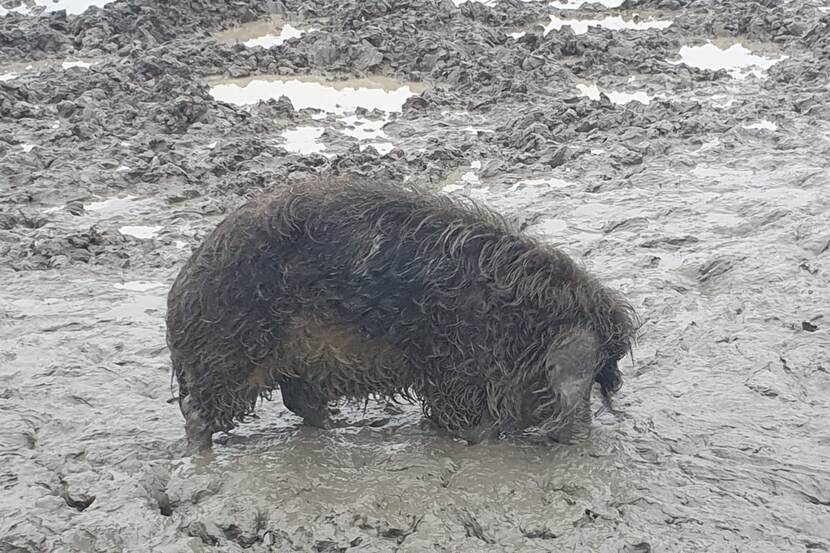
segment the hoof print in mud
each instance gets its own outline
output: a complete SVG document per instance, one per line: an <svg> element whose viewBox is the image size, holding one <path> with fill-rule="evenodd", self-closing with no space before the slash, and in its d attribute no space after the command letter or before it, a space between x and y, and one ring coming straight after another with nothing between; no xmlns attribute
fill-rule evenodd
<svg viewBox="0 0 830 553"><path fill-rule="evenodd" d="M225 218L182 268L168 296L167 337L191 447L209 449L213 432L232 429L251 414L257 401L279 387L285 406L310 426L330 428L330 404L338 400L403 399L419 402L425 416L437 426L473 443L504 433L532 431L562 443L583 435L590 422L590 394L595 382L606 400L622 385L617 362L630 351L636 326L632 307L561 252L517 231L501 216L481 206L413 188L353 182L326 182L291 186L249 202Z"/></svg>

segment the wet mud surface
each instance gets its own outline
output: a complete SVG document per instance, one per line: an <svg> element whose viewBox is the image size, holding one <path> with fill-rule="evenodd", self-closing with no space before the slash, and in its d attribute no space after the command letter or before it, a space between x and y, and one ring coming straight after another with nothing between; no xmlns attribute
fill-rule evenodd
<svg viewBox="0 0 830 553"><path fill-rule="evenodd" d="M781 2L655 0L589 3L407 1L167 2L118 0L101 8L58 10L44 2L3 2L0 11L0 490L0 551L33 551L830 551L830 339L830 187L830 4L817 0ZM183 422L171 390L164 330L165 295L181 263L224 213L255 193L326 172L417 183L482 200L515 218L529 231L560 245L632 300L644 322L614 413L599 412L586 444L551 447L508 440L469 447L423 426L416 406L343 408L348 425L329 432L306 428L276 400L262 404L258 418L229 435L219 435L212 458L182 457ZM221 97L222 89L250 96L258 87L285 95L256 103ZM611 20L610 28L560 26L568 18ZM258 27L271 36L270 49L251 42Z"/></svg>

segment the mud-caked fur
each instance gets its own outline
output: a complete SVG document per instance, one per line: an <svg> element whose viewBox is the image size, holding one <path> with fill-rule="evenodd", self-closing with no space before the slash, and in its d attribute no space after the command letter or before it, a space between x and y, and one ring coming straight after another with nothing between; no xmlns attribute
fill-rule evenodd
<svg viewBox="0 0 830 553"><path fill-rule="evenodd" d="M369 397L418 399L427 418L457 435L516 430L532 426L561 427L567 417L580 416L573 401L565 406L557 380L571 378L576 371L587 371L588 389L578 391L590 397L590 381L597 381L606 400L622 383L617 361L629 352L634 334L634 313L628 304L562 253L512 229L502 217L471 202L407 187L365 183L320 182L290 187L249 202L231 214L210 234L181 270L168 296L167 338L190 442L209 447L212 432L231 429L253 412L257 399L280 387L286 406L313 425L328 426L328 403L340 399L364 400Z"/></svg>

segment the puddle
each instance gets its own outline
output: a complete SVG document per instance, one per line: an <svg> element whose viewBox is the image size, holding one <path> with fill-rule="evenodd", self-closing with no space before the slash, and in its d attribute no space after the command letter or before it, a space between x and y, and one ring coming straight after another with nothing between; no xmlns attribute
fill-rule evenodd
<svg viewBox="0 0 830 553"><path fill-rule="evenodd" d="M121 284L113 284L113 288L131 291L144 292L156 288L163 287L164 283L156 282L139 280L137 281L128 281Z"/></svg>
<svg viewBox="0 0 830 553"><path fill-rule="evenodd" d="M25 15L30 15L53 12L61 10L66 10L67 14L82 14L87 8L95 6L101 7L111 2L111 0L28 0L18 7L12 8L6 8L0 7L0 16L15 12Z"/></svg>
<svg viewBox="0 0 830 553"><path fill-rule="evenodd" d="M382 129L389 120L389 113L401 112L405 100L429 87L422 83L404 83L384 77L375 77L342 81L333 81L317 76L294 77L287 79L271 76L215 81L210 93L218 100L241 105L250 105L261 100L274 99L284 95L290 99L295 109L314 109L323 111L312 116L316 120L324 119L330 114L338 115L346 127L338 130L344 134L355 138L361 142L360 150L372 145L382 156L388 153L396 146ZM301 127L283 132L287 150L302 154L321 153L326 146L318 142L325 129L318 127ZM361 117L353 113L359 108L384 111L384 117L378 120Z"/></svg>
<svg viewBox="0 0 830 553"><path fill-rule="evenodd" d="M118 230L124 235L128 235L140 239L150 239L156 236L162 228L161 226L123 226Z"/></svg>
<svg viewBox="0 0 830 553"><path fill-rule="evenodd" d="M283 132L283 137L285 141L284 148L289 151L304 155L319 153L326 149L325 145L318 141L326 130L321 127L314 127L306 126L287 130Z"/></svg>
<svg viewBox="0 0 830 553"><path fill-rule="evenodd" d="M395 147L393 143L389 142L371 142L364 144L360 144L359 148L361 152L370 146L374 148L381 156L385 155L392 151Z"/></svg>
<svg viewBox="0 0 830 553"><path fill-rule="evenodd" d="M122 198L110 198L103 200L84 204L84 210L89 212L104 211L108 211L115 212L127 210L135 206L135 196L129 196L129 195Z"/></svg>
<svg viewBox="0 0 830 553"><path fill-rule="evenodd" d="M524 30L519 32L512 32L507 34L515 40L517 40L527 34Z"/></svg>
<svg viewBox="0 0 830 553"><path fill-rule="evenodd" d="M259 46L264 48L279 45L290 39L297 38L308 32L317 30L313 28L302 29L294 26L280 17L275 16L270 18L246 23L214 34L215 38L221 42L230 44L241 43L250 48Z"/></svg>
<svg viewBox="0 0 830 553"><path fill-rule="evenodd" d="M633 101L648 105L654 97L642 91L633 92L611 91L602 91L609 99L613 103L623 105ZM600 100L600 91L597 86L593 84L589 85L581 84L576 84L582 95L594 100Z"/></svg>
<svg viewBox="0 0 830 553"><path fill-rule="evenodd" d="M579 0L571 2L560 2L558 1L549 3L549 6L556 9L565 10L569 10L578 9L584 5L590 3L595 4L599 4L607 8L613 8L618 7L622 4L624 0Z"/></svg>
<svg viewBox="0 0 830 553"><path fill-rule="evenodd" d="M23 152L28 153L32 151L36 146L35 144L21 144L20 146L23 151Z"/></svg>
<svg viewBox="0 0 830 553"><path fill-rule="evenodd" d="M590 27L598 26L606 29L615 30L623 30L627 29L634 30L661 29L667 28L672 25L672 20L659 20L649 19L645 20L637 18L627 20L619 16L611 16L600 19L565 19L551 15L549 23L545 26L544 31L545 35L554 30L560 30L566 26L570 26L575 34L582 34L587 33Z"/></svg>
<svg viewBox="0 0 830 553"><path fill-rule="evenodd" d="M77 67L83 69L87 69L94 65L97 60L91 59L69 59L63 60L57 59L48 59L32 62L4 64L0 64L0 81L7 81L19 78L20 76L28 73L32 73L36 74L48 70L66 70Z"/></svg>
<svg viewBox="0 0 830 553"><path fill-rule="evenodd" d="M778 128L776 124L766 119L762 119L755 123L747 125L743 125L743 128L749 130L763 130L776 131Z"/></svg>
<svg viewBox="0 0 830 553"><path fill-rule="evenodd" d="M86 69L90 68L93 64L92 62L87 62L79 60L72 61L65 61L60 64L63 69L68 69L77 67Z"/></svg>
<svg viewBox="0 0 830 553"><path fill-rule="evenodd" d="M366 147L371 146L381 155L385 155L394 149L395 145L390 141L390 137L382 130L383 126L388 122L388 118L380 120L370 120L354 115L350 115L339 119L348 126L343 129L338 129L345 135L353 137L364 143L359 146L362 152Z"/></svg>
<svg viewBox="0 0 830 553"><path fill-rule="evenodd" d="M352 113L356 108L377 109L387 112L400 112L405 101L412 96L427 89L427 85L420 83L403 83L390 78L378 77L333 81L317 76L293 77L289 79L275 76L259 76L240 79L214 80L210 94L217 100L239 105L251 105L263 100L274 99L285 96L290 99L295 109L314 108L336 114Z"/></svg>
<svg viewBox="0 0 830 553"><path fill-rule="evenodd" d="M695 46L683 46L678 53L680 60L674 61L669 60L673 65L682 64L695 68L713 70L726 70L733 78L742 79L750 75L761 78L768 69L777 63L784 60L787 56L782 56L775 58L756 55L739 43L734 44L724 49L709 41L705 45Z"/></svg>
<svg viewBox="0 0 830 553"><path fill-rule="evenodd" d="M340 131L344 134L355 138L359 140L385 139L389 138L382 129L386 122L385 120L371 120L353 115L342 117L341 121L348 126Z"/></svg>
<svg viewBox="0 0 830 553"><path fill-rule="evenodd" d="M528 187L545 186L549 188L562 188L572 186L575 184L564 180L552 177L548 177L546 178L524 179L516 182L509 190L510 192L514 192L523 187Z"/></svg>

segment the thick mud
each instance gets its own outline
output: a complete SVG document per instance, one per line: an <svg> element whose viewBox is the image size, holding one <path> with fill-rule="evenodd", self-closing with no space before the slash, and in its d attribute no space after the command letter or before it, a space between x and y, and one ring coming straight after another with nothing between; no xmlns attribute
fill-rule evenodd
<svg viewBox="0 0 830 553"><path fill-rule="evenodd" d="M626 551L830 551L830 318L830 5L825 1L608 0L595 3L309 0L50 2L10 2L0 8L0 466L0 551ZM164 332L164 297L181 263L224 213L254 193L324 173L368 176L393 182L413 181L482 200L515 218L529 231L557 243L634 301L644 322L615 412L597 414L590 441L576 446L541 446L509 440L468 447L424 427L416 407L342 409L350 425L329 432L306 428L276 399L262 404L258 419L218 439L210 458L182 457L183 421L172 392ZM223 92L269 94L276 96L253 104ZM607 23L564 25L571 18Z"/></svg>

